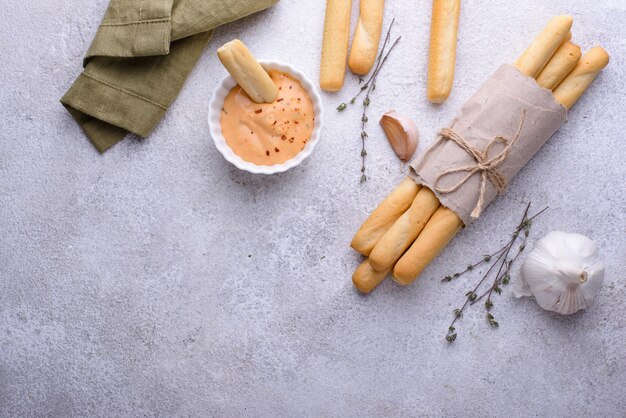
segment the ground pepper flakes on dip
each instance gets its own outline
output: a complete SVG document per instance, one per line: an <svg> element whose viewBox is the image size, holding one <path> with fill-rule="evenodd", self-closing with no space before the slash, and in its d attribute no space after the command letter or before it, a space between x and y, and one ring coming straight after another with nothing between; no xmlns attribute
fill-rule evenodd
<svg viewBox="0 0 626 418"><path fill-rule="evenodd" d="M273 165L282 163L292 158L302 150L310 138L314 125L314 114L312 102L307 92L296 79L286 73L271 69L268 73L279 89L278 96L274 103L254 103L238 84L233 87L225 99L222 109L220 122L224 139L233 152L246 161L258 165Z"/></svg>

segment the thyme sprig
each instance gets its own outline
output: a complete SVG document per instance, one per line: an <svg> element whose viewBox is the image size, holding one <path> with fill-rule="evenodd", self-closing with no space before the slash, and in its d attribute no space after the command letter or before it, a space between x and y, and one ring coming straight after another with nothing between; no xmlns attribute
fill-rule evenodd
<svg viewBox="0 0 626 418"><path fill-rule="evenodd" d="M371 102L370 94L376 89L376 83L377 77L384 64L387 60L389 55L401 38L400 36L393 42L388 50L386 49L391 37L391 30L395 21L395 17L390 24L385 37L382 48L377 57L373 71L365 83L361 85L359 90L348 102L341 103L337 108L338 113L344 111L350 104L354 104L361 94L365 92L365 97L362 102L363 108L361 119L361 130L360 134L361 146L361 172L360 183L367 181L365 161L367 156L366 145L366 140L369 136L366 130L366 125L368 121L367 113L367 109ZM363 83L363 78L359 78L359 83Z"/></svg>
<svg viewBox="0 0 626 418"><path fill-rule="evenodd" d="M522 219L515 229L507 243L495 252L485 255L478 261L467 266L465 270L445 277L441 282L449 282L483 264L492 263L475 287L465 293L465 300L462 306L453 310L454 317L447 330L446 339L450 343L455 341L457 336L455 324L462 316L465 309L469 306L475 304L487 296L484 304L486 311L486 317L488 324L492 327L499 327L498 323L491 311L494 305L493 299L494 293L502 294L502 286L510 284L511 268L520 255L525 249L533 220L544 212L548 206L529 218L528 214L531 204L529 202L524 211ZM496 271L490 286L479 295L479 290L493 271ZM512 249L519 243L521 239L514 256L510 256Z"/></svg>

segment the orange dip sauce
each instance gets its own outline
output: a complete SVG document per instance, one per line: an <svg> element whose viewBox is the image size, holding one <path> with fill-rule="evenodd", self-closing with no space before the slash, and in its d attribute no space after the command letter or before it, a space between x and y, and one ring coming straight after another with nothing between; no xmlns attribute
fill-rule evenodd
<svg viewBox="0 0 626 418"><path fill-rule="evenodd" d="M247 95L239 85L234 86L225 99L222 109L220 122L223 136L228 146L241 158L256 165L272 165L282 163L292 158L302 150L310 138L314 125L314 115L312 102L308 94L298 81L289 74L271 69L268 73L279 89L278 97L274 103L256 103Z"/></svg>

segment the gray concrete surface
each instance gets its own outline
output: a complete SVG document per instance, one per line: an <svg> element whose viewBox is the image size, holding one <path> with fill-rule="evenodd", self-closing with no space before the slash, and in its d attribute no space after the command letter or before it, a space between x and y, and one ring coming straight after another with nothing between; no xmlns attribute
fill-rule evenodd
<svg viewBox="0 0 626 418"><path fill-rule="evenodd" d="M376 123L370 123L368 182L359 186L358 109L336 114L332 109L356 90L357 78L349 75L343 92L323 95L327 112L322 140L311 159L293 171L271 177L252 176L230 166L211 144L206 123L208 98L224 71L214 57L216 47L235 36L245 40L259 57L285 60L316 79L323 17L323 2L284 0L271 10L226 27L218 33L172 108L149 140L129 139L100 157L57 101L80 71L80 63L106 7L106 1L34 0L18 3L1 0L0 37L0 416L198 416L233 417L406 416L615 417L626 416L626 280L625 101L626 4L622 1L559 0L543 1L476 0L463 3L457 76L451 100L437 108L424 99L429 2L389 2L385 22L396 16L402 40L380 79L370 112L373 120L391 107L412 115L422 130L421 152L460 105L500 63L513 61L552 14L571 13L575 18L574 39L586 48L600 42L612 53L612 62L570 114L570 119L520 175L505 196L488 208L480 221L460 234L415 284L404 289L388 281L366 298L354 292L349 279L360 258L347 247L352 235L368 213L407 170L397 160ZM593 307L568 318L543 312L532 299L515 300L508 290L496 300L495 314L502 326L491 331L480 309L471 310L460 323L458 340L451 347L443 339L452 312L478 275L445 286L437 281L504 240L527 202L551 208L534 226L533 240L555 229L583 233L595 239L606 264L606 283Z"/></svg>

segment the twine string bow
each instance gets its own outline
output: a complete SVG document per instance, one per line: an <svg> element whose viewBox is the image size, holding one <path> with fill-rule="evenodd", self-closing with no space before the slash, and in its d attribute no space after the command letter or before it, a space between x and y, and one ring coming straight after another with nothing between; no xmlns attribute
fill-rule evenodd
<svg viewBox="0 0 626 418"><path fill-rule="evenodd" d="M524 123L526 111L522 112L521 122L512 140L500 135L494 137L487 145L484 152L471 145L467 140L450 128L443 128L439 133L440 140L444 139L451 140L475 159L475 163L467 166L453 168L440 173L436 178L434 182L434 190L442 194L452 193L462 187L474 174L481 173L481 178L480 192L477 203L471 214L472 219L477 219L483 211L484 197L488 180L492 183L496 190L497 194L502 194L506 189L507 184L505 176L497 169L508 157L512 147L519 138ZM454 185L448 188L438 186L439 181L444 177L457 172L467 172L466 176L464 177ZM504 149L499 153L491 157L489 156L491 149L496 143L501 143L505 144Z"/></svg>

